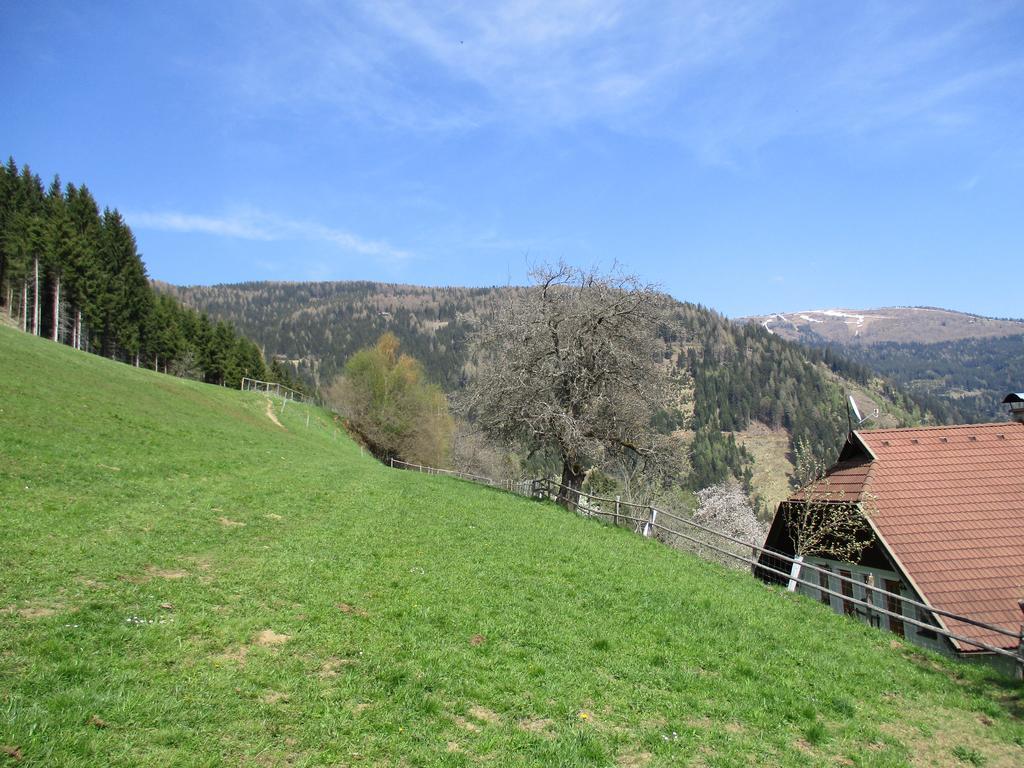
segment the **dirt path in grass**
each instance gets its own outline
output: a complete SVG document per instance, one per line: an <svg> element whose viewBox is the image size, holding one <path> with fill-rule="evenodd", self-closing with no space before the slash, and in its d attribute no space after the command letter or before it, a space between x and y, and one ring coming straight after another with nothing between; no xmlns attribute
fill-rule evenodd
<svg viewBox="0 0 1024 768"><path fill-rule="evenodd" d="M268 397L267 402L266 414L269 419L280 428L285 429L284 425L280 422L276 414L275 414L272 401Z"/></svg>

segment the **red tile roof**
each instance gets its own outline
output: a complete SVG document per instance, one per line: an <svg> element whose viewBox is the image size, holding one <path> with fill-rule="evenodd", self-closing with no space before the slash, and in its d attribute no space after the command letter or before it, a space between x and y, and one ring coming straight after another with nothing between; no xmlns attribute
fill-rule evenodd
<svg viewBox="0 0 1024 768"><path fill-rule="evenodd" d="M877 534L928 605L1016 631L1024 620L1017 601L1024 598L1024 423L1003 423L926 428L865 430L854 433L860 444L843 451L844 460L832 467L817 492L829 497L860 500ZM951 632L1003 648L1016 648L1015 639L951 619L939 618ZM978 648L953 641L960 650L971 651Z"/></svg>

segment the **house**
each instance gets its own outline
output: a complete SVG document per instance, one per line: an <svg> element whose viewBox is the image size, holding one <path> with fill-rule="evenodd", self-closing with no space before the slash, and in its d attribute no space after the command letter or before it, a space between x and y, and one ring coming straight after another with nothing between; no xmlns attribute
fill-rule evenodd
<svg viewBox="0 0 1024 768"><path fill-rule="evenodd" d="M935 609L1018 633L1024 618L1021 602L1024 592L1024 392L1008 396L1014 420L1000 423L921 428L852 431L836 463L818 480L780 504L764 548L793 557L795 550L790 529L794 511L807 510L809 505L857 508L868 522L870 544L849 562L807 553L803 561L820 569L806 568L791 586L841 612L853 614L928 648L965 659L988 661L1010 671L1014 660L944 635L941 630L997 648L1019 652L1021 639L928 610ZM787 579L761 570L760 576L779 582ZM909 598L925 607L910 606L897 597ZM873 608L881 607L901 617L882 614ZM927 625L920 627L902 619L908 618ZM873 586L885 592L873 592L861 585ZM835 577L852 578L853 584Z"/></svg>

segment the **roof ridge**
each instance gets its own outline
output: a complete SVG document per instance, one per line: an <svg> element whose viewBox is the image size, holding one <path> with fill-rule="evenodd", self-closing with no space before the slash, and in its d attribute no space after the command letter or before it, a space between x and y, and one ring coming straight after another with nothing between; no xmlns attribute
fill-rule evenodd
<svg viewBox="0 0 1024 768"><path fill-rule="evenodd" d="M862 505L861 510L866 517L870 518L870 512L863 509L864 502L867 501L866 497L869 493L871 498L875 499L876 495L870 492L869 489L873 479L878 461L870 461L857 498L858 503Z"/></svg>
<svg viewBox="0 0 1024 768"><path fill-rule="evenodd" d="M865 435L869 436L884 433L914 432L929 431L940 431L958 429L968 429L1013 428L1022 423L1010 420L1003 422L990 422L971 424L939 425L933 426L891 428L885 428L861 430L854 430L859 435Z"/></svg>

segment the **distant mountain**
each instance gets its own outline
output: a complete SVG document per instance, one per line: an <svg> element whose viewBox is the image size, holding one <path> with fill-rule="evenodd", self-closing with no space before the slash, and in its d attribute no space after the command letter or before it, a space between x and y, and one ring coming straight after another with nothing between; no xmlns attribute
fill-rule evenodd
<svg viewBox="0 0 1024 768"><path fill-rule="evenodd" d="M757 323L770 332L788 340L815 344L830 343L843 345L854 344L872 344L884 342L929 344L967 339L996 338L1024 334L1024 320L997 319L932 307L887 307L878 309L857 310L839 309L809 310L740 318L738 322Z"/></svg>
<svg viewBox="0 0 1024 768"><path fill-rule="evenodd" d="M830 348L845 358L863 365L898 384L941 420L948 423L999 421L1006 417L1000 401L1007 392L1024 390L1024 321L992 318L935 308L889 307L869 310L813 310L738 319L740 323L758 325L777 336L818 348Z"/></svg>

